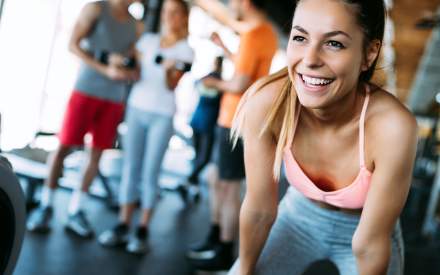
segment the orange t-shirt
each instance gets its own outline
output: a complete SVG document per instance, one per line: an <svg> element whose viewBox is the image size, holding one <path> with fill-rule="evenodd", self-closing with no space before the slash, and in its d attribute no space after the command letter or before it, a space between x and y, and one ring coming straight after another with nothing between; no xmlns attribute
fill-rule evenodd
<svg viewBox="0 0 440 275"><path fill-rule="evenodd" d="M258 26L246 33L241 34L240 39L240 43L238 52L235 56L234 64L235 66L235 74L244 75L249 76L252 83L269 73L272 59L277 49L277 36L271 24L267 22ZM227 128L231 128L234 115L242 95L245 91L241 93L229 93L226 91L222 96L218 120L218 125Z"/></svg>

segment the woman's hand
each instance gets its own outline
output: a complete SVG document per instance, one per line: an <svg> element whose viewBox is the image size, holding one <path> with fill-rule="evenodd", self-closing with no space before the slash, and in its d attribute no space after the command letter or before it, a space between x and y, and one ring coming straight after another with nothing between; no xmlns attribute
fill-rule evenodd
<svg viewBox="0 0 440 275"><path fill-rule="evenodd" d="M162 64L162 66L166 71L171 70L175 70L176 62L175 60L171 59L164 59L161 64Z"/></svg>
<svg viewBox="0 0 440 275"><path fill-rule="evenodd" d="M220 81L216 78L212 77L206 77L202 79L202 82L205 87L210 88L218 89L218 85L216 84Z"/></svg>
<svg viewBox="0 0 440 275"><path fill-rule="evenodd" d="M166 82L167 87L172 91L177 87L178 83L183 75L184 73L183 71L179 70L176 69L176 60L170 59L164 59L161 64L165 70Z"/></svg>
<svg viewBox="0 0 440 275"><path fill-rule="evenodd" d="M210 39L213 43L222 48L225 48L225 46L222 40L217 32L213 32L210 37Z"/></svg>
<svg viewBox="0 0 440 275"><path fill-rule="evenodd" d="M225 45L223 41L217 32L213 32L210 37L210 40L216 45L220 47L223 51L226 57L233 61L234 61L235 56L234 55Z"/></svg>

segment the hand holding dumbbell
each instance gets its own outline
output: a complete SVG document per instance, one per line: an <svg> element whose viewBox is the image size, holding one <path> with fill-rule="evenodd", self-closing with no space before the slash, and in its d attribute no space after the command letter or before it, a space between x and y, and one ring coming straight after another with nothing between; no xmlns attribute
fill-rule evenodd
<svg viewBox="0 0 440 275"><path fill-rule="evenodd" d="M192 64L190 63L179 60L167 59L162 56L160 54L155 57L155 63L158 64L162 65L166 70L171 69L175 69L183 72L187 72L191 70Z"/></svg>

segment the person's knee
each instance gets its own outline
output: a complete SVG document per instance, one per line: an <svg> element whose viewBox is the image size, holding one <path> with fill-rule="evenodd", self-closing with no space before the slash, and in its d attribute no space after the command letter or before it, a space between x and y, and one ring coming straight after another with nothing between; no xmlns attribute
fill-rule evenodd
<svg viewBox="0 0 440 275"><path fill-rule="evenodd" d="M71 146L61 145L60 145L56 151L54 153L53 158L64 158L71 152L72 148Z"/></svg>
<svg viewBox="0 0 440 275"><path fill-rule="evenodd" d="M49 165L51 165L57 162L58 162L62 163L66 157L70 152L71 151L71 147L70 146L60 145L56 150L48 155L46 162Z"/></svg>

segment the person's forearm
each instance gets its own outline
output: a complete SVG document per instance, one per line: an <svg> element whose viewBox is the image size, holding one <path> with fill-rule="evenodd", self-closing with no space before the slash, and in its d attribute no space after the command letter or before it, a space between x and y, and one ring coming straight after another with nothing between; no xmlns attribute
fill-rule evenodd
<svg viewBox="0 0 440 275"><path fill-rule="evenodd" d="M95 59L89 54L82 49L77 45L76 44L72 44L69 46L69 50L78 57L86 64L93 68L100 73L104 75L105 75L106 66Z"/></svg>
<svg viewBox="0 0 440 275"><path fill-rule="evenodd" d="M229 12L227 8L224 4L217 0L193 0L194 4L198 6L206 12L222 23L224 23L229 20L228 17Z"/></svg>
<svg viewBox="0 0 440 275"><path fill-rule="evenodd" d="M391 249L390 245L380 244L382 245L374 245L366 247L359 251L355 252L358 269L360 275L386 275L389 262L390 255L391 253Z"/></svg>
<svg viewBox="0 0 440 275"><path fill-rule="evenodd" d="M236 32L240 33L244 31L241 23L237 20L230 16L230 12L224 4L217 0L194 0L193 3L201 8L213 17L222 24L230 28Z"/></svg>
<svg viewBox="0 0 440 275"><path fill-rule="evenodd" d="M182 72L177 70L174 68L167 68L166 70L165 68L166 83L167 87L172 91L174 91L177 86L179 81L183 74Z"/></svg>
<svg viewBox="0 0 440 275"><path fill-rule="evenodd" d="M222 48L226 58L227 58L233 62L234 62L235 56L226 46L222 46Z"/></svg>
<svg viewBox="0 0 440 275"><path fill-rule="evenodd" d="M245 83L243 83L238 79L234 79L226 81L222 80L218 80L215 85L215 88L220 91L222 91L230 93L235 93L239 94L244 92L249 86L250 85L245 85Z"/></svg>
<svg viewBox="0 0 440 275"><path fill-rule="evenodd" d="M276 208L273 212L261 211L252 208L254 208L245 198L240 213L240 246L239 250L240 266L240 275L249 275L253 274L258 258L263 248L276 217Z"/></svg>

